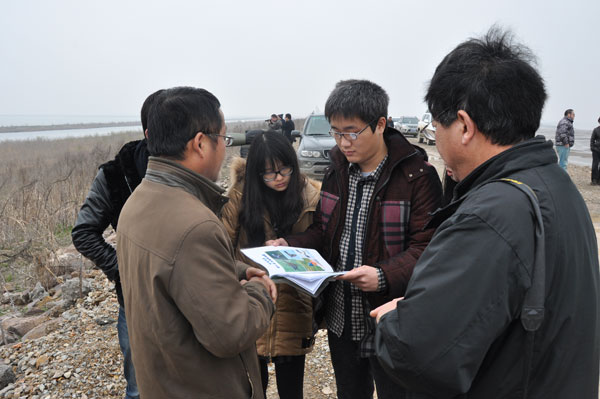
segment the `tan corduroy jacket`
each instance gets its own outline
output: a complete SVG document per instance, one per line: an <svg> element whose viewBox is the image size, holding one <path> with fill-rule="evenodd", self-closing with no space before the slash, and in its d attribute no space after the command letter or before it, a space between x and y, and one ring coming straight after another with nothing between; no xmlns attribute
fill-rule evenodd
<svg viewBox="0 0 600 399"><path fill-rule="evenodd" d="M128 200L120 215L117 239L117 256L123 288L129 334L139 390L143 399L186 398L263 398L255 341L267 330L274 306L262 284L252 281L242 286L238 280L246 268L234 259L234 249L225 228L217 216L226 199L221 194L223 190L203 177L173 162L151 156L146 176Z"/></svg>
<svg viewBox="0 0 600 399"><path fill-rule="evenodd" d="M313 343L312 314L312 298L308 295L287 284L281 283L277 284L278 294L275 313L273 317L268 331L257 342L258 355L267 357L301 355L310 352ZM242 199L246 161L238 157L231 162L231 187L228 193L230 200L223 208L222 219L236 249L236 256L245 262L251 262L242 255L239 249L247 246L248 239L244 230L239 228L238 218L242 205ZM320 182L307 178L303 194L305 203L304 208L293 227L292 233L300 233L307 229L310 225L319 200ZM266 240L277 238L268 217L265 215L265 236Z"/></svg>

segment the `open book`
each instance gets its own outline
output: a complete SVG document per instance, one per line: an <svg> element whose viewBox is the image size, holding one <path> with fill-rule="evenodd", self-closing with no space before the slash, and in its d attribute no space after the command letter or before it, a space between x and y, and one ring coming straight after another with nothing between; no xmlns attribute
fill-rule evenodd
<svg viewBox="0 0 600 399"><path fill-rule="evenodd" d="M334 272L332 268L321 256L316 250L303 248L280 246L265 246L263 247L249 248L241 250L243 254L266 269L271 279L276 282L283 282L294 286L308 293L314 297L318 296L325 287L329 281L339 275L343 275L346 272Z"/></svg>

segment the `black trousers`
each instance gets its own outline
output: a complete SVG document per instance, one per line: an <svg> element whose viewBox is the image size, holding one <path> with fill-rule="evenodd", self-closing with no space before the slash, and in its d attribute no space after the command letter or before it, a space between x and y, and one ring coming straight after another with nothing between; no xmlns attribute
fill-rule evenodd
<svg viewBox="0 0 600 399"><path fill-rule="evenodd" d="M359 342L352 340L345 330L341 337L337 337L334 333L328 331L328 338L332 363L334 370L336 381L337 395L338 399L372 399L375 385L377 390L377 395L379 399L405 399L406 395L405 389L391 380L391 379L385 372L375 357L364 358L359 356Z"/></svg>
<svg viewBox="0 0 600 399"><path fill-rule="evenodd" d="M600 152L594 151L592 151L593 161L592 160L592 165L591 178L593 183L600 183Z"/></svg>
<svg viewBox="0 0 600 399"><path fill-rule="evenodd" d="M305 355L298 356L285 356L272 358L275 365L275 370L278 395L280 399L303 399L303 385L304 371ZM268 384L268 358L259 356L259 359L263 389L264 394L266 399L266 392Z"/></svg>

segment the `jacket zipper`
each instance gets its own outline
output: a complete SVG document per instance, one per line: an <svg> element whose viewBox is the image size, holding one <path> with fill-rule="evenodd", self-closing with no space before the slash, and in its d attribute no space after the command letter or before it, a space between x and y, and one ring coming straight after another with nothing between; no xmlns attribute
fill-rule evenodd
<svg viewBox="0 0 600 399"><path fill-rule="evenodd" d="M335 227L333 232L334 232L332 239L330 240L329 251L330 257L333 251L333 238L336 236L340 221L341 217L341 214L337 219ZM339 204L340 204L339 208L341 208L341 204L343 199L343 193L341 188L341 184L339 181L339 179L335 179L336 183L338 187L338 191L340 195L339 198ZM337 175L337 170L334 168L331 173L336 172ZM337 211L341 213L341 209Z"/></svg>
<svg viewBox="0 0 600 399"><path fill-rule="evenodd" d="M250 375L246 364L243 358L242 354L239 355L239 356L243 366L251 389L251 394L250 399L254 398L254 386Z"/></svg>

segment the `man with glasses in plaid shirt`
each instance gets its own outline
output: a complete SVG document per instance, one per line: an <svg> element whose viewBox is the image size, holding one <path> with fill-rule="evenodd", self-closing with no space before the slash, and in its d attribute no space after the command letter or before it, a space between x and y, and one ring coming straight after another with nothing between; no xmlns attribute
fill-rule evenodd
<svg viewBox="0 0 600 399"><path fill-rule="evenodd" d="M429 214L439 207L441 200L441 185L435 169L425 161L422 154L396 130L386 125L389 96L380 86L365 80L347 80L338 83L327 100L325 114L331 125L330 133L337 141L331 152L332 165L324 176L320 202L311 227L304 233L266 242L272 245L287 245L317 249L337 271L348 271L324 292L325 312L332 363L335 371L338 398L372 398L375 382L379 399L403 397L403 388L393 382L383 371L374 356L373 337L374 325L368 311L389 299L402 296L416 262L433 234L433 229L424 230Z"/></svg>

